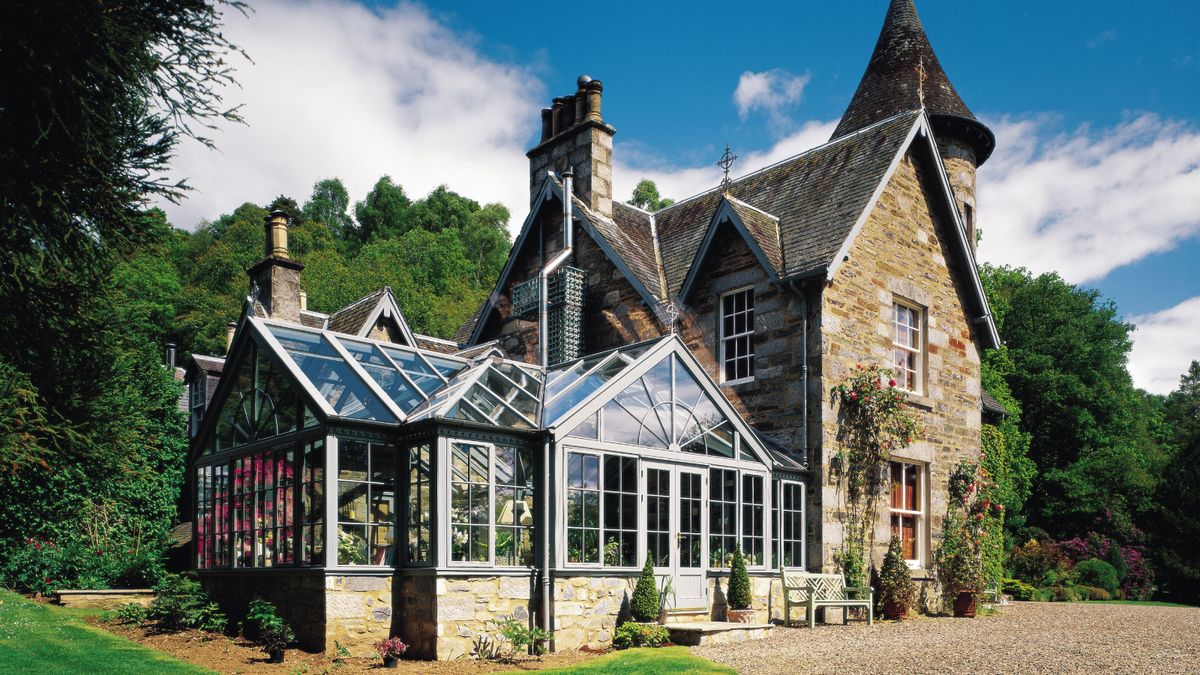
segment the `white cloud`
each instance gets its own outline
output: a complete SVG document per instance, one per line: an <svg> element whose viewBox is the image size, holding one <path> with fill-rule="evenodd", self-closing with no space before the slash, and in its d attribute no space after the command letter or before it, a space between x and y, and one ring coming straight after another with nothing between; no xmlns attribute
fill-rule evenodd
<svg viewBox="0 0 1200 675"><path fill-rule="evenodd" d="M1021 265L1037 273L1055 270L1073 284L1101 279L1112 270L1158 252L1169 250L1182 240L1200 234L1200 128L1150 114L1138 114L1113 127L1097 130L1084 126L1070 133L1053 133L1054 118L1047 116L1020 119L1004 118L993 125L997 138L997 153L981 168L978 182L979 222L984 234L979 255L988 262Z"/></svg>
<svg viewBox="0 0 1200 675"><path fill-rule="evenodd" d="M1129 365L1129 370L1135 385L1155 394L1167 394L1178 386L1180 377L1188 368L1192 360L1200 360L1200 295L1163 311L1129 318L1138 328L1133 334L1133 348Z"/></svg>
<svg viewBox="0 0 1200 675"><path fill-rule="evenodd" d="M282 193L305 202L315 181L332 175L344 179L353 201L362 199L379 176L387 174L418 198L443 183L476 201L505 203L517 224L528 209L526 144L539 123L540 83L526 68L488 61L463 37L444 27L418 6L404 5L376 12L345 0L310 0L298 3L262 0L246 18L235 12L227 13L225 33L248 52L254 64L238 63L239 88L226 91L228 102L243 102L246 125L226 125L213 136L219 151L210 151L193 142L182 145L172 168L196 189L179 206L164 205L174 224L192 229L203 218L211 219L248 201L263 203Z"/></svg>
<svg viewBox="0 0 1200 675"><path fill-rule="evenodd" d="M785 70L778 68L760 72L746 71L741 74L733 98L740 118L744 121L753 110L761 110L767 113L773 125L783 125L786 121L783 109L799 101L810 78L810 74L794 75Z"/></svg>
<svg viewBox="0 0 1200 675"><path fill-rule="evenodd" d="M679 200L716 187L722 179L722 170L715 165L721 151L713 153L712 162L699 166L688 166L669 163L648 154L628 152L618 143L614 150L614 198L623 201L628 200L638 181L645 178L655 181L661 195ZM836 125L836 121L810 121L804 123L795 131L782 138L765 150L737 152L739 158L731 171L731 176L736 178L793 156L827 142Z"/></svg>

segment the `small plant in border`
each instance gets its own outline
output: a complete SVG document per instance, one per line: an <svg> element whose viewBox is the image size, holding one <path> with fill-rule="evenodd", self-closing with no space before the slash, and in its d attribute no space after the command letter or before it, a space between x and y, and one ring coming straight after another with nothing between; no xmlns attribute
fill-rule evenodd
<svg viewBox="0 0 1200 675"><path fill-rule="evenodd" d="M408 645L402 641L399 637L390 637L375 644L374 647L384 662L385 667L395 667L396 660L402 656L407 652Z"/></svg>
<svg viewBox="0 0 1200 675"><path fill-rule="evenodd" d="M624 622L614 631L613 646L617 649L626 649L636 647L660 647L669 643L669 631L665 626L641 624L634 622Z"/></svg>
<svg viewBox="0 0 1200 675"><path fill-rule="evenodd" d="M880 588L879 601L889 619L903 619L916 602L916 589L911 577L911 573L904 559L900 539L893 533L879 573L879 582Z"/></svg>
<svg viewBox="0 0 1200 675"><path fill-rule="evenodd" d="M277 616L272 619L266 621L260 626L259 641L263 649L268 654L271 663L282 663L285 649L296 638L293 630L281 618Z"/></svg>
<svg viewBox="0 0 1200 675"><path fill-rule="evenodd" d="M536 626L529 626L526 622L519 620L512 616L507 616L493 622L500 634L510 644L510 658L515 656L524 649L531 649L535 655L541 656L547 652L547 644L553 639L553 633Z"/></svg>

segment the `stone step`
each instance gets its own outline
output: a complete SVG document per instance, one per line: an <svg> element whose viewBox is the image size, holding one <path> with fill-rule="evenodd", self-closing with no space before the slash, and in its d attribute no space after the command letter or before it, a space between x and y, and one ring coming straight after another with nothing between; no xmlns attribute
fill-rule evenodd
<svg viewBox="0 0 1200 675"><path fill-rule="evenodd" d="M694 623L668 623L663 625L669 630L671 641L676 645L691 646L722 644L764 639L775 626L771 624L753 624L722 622L696 622Z"/></svg>

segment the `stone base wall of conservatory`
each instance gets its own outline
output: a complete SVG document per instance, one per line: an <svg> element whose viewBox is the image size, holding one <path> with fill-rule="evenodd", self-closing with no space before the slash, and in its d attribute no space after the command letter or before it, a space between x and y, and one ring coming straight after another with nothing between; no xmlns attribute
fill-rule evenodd
<svg viewBox="0 0 1200 675"><path fill-rule="evenodd" d="M784 609L782 586L778 571L757 573L750 572L752 604L751 609L756 610L752 623L762 624L783 620ZM726 598L729 578L728 574L710 574L708 581L708 598L709 612L702 614L683 614L669 617L672 623L724 621L728 606Z"/></svg>
<svg viewBox="0 0 1200 675"><path fill-rule="evenodd" d="M220 605L233 625L244 618L250 601L262 598L273 603L279 614L293 629L301 646L306 649L319 651L326 649L326 608L325 575L321 570L298 570L222 571L215 570L201 572L200 581L211 598Z"/></svg>

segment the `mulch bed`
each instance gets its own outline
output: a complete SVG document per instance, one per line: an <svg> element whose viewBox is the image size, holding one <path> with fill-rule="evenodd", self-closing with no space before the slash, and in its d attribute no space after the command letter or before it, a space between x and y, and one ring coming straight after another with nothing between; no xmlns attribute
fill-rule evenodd
<svg viewBox="0 0 1200 675"><path fill-rule="evenodd" d="M233 638L200 631L161 632L150 626L131 626L88 620L94 625L180 659L220 673L359 673L364 672L451 675L570 667L595 657L597 652L567 651L546 655L540 659L528 657L512 661L482 661L471 659L461 659L445 662L401 660L397 669L383 669L380 659L358 658L335 659L323 654L315 654L296 649L287 650L284 664L269 664L260 647L242 638Z"/></svg>

